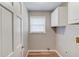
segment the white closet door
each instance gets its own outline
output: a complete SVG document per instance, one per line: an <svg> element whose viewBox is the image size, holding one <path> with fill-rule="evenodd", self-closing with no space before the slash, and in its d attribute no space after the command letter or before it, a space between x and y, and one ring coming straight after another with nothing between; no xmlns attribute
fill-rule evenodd
<svg viewBox="0 0 79 59"><path fill-rule="evenodd" d="M15 51L16 49L20 43L20 21L16 15L16 19L14 21L14 38L15 46L14 44L15 47Z"/></svg>
<svg viewBox="0 0 79 59"><path fill-rule="evenodd" d="M1 47L2 43L1 45L2 38L2 34L1 36L2 32L1 29L2 25L1 27L2 23L1 25L2 22L1 17L1 6L0 9L0 58L1 56L1 52L2 54Z"/></svg>
<svg viewBox="0 0 79 59"><path fill-rule="evenodd" d="M22 27L21 29L21 19L19 17L15 16L14 23L14 51L16 51L16 56L21 56L21 41L22 43L21 38L22 40L21 35L22 37L21 33L22 35L21 31Z"/></svg>
<svg viewBox="0 0 79 59"><path fill-rule="evenodd" d="M12 13L6 9L5 10L2 6L2 56L8 56L12 51Z"/></svg>

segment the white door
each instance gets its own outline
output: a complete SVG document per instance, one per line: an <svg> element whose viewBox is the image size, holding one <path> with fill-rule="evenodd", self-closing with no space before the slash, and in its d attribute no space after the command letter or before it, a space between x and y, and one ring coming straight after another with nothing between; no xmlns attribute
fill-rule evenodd
<svg viewBox="0 0 79 59"><path fill-rule="evenodd" d="M15 16L14 23L14 50L16 53L15 52L16 55L14 56L22 56L22 48L21 50L22 46L22 22L21 18L20 18L17 16Z"/></svg>
<svg viewBox="0 0 79 59"><path fill-rule="evenodd" d="M10 55L8 54L12 53L12 13L6 9L2 7L1 6L2 12L2 42L1 40L2 44L1 46L2 50L2 56L5 56L3 57Z"/></svg>

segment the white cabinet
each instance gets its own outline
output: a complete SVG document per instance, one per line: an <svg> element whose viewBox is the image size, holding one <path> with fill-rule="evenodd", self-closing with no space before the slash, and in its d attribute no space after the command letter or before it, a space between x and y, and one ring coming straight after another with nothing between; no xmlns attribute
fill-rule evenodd
<svg viewBox="0 0 79 59"><path fill-rule="evenodd" d="M70 24L79 23L79 2L69 2L68 5L68 24Z"/></svg>
<svg viewBox="0 0 79 59"><path fill-rule="evenodd" d="M51 26L58 26L58 8L53 12L51 14Z"/></svg>
<svg viewBox="0 0 79 59"><path fill-rule="evenodd" d="M51 27L62 26L68 25L67 24L67 16L68 10L67 6L61 6L63 7L59 7L54 10L51 14Z"/></svg>
<svg viewBox="0 0 79 59"><path fill-rule="evenodd" d="M1 53L0 51L1 55L2 56L8 56L12 51L12 38L13 40L12 35L12 12L11 12L4 8L0 6L0 23L1 21L0 26L0 40L1 44L0 42L0 47Z"/></svg>

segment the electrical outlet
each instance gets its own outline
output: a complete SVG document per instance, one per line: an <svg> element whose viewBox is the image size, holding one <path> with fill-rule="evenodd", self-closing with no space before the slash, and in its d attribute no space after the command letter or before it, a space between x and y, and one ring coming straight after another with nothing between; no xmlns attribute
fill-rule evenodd
<svg viewBox="0 0 79 59"><path fill-rule="evenodd" d="M47 48L47 50L50 50L50 48Z"/></svg>

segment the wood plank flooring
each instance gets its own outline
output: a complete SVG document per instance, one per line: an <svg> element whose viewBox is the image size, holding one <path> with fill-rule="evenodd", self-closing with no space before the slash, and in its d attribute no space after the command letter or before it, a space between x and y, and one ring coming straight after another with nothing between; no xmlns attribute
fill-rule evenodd
<svg viewBox="0 0 79 59"><path fill-rule="evenodd" d="M33 51L35 52L30 52L28 53L28 57L59 57L59 55L54 51L35 51L37 52Z"/></svg>

